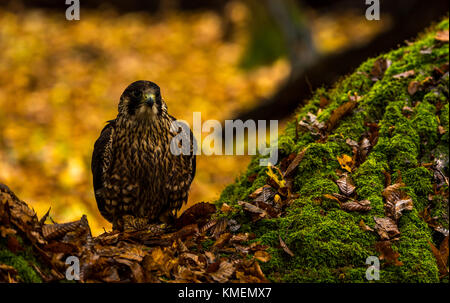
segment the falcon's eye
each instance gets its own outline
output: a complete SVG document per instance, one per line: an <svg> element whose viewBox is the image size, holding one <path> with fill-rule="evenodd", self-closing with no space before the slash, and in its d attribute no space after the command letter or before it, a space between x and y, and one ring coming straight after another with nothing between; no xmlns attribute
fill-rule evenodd
<svg viewBox="0 0 450 303"><path fill-rule="evenodd" d="M134 92L133 90L132 96L136 99L140 99L142 96L142 92L139 90L135 90Z"/></svg>

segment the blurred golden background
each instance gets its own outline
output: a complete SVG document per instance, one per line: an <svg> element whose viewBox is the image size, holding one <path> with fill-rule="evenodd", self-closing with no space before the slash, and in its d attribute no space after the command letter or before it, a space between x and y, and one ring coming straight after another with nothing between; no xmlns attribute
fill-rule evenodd
<svg viewBox="0 0 450 303"><path fill-rule="evenodd" d="M139 79L145 79L158 83L172 115L192 123L192 112L201 112L203 120L214 119L221 121L231 118L235 113L255 106L260 100L273 94L290 75L291 67L289 60L282 56L267 64L249 68L242 68L242 58L252 56L247 53L252 34L252 12L246 2L230 1L225 8L225 14L232 26L232 37L225 37L221 15L214 11L182 11L176 10L155 14L142 12L120 13L113 9L82 11L80 21L66 21L63 12L34 9L16 10L0 7L0 182L6 184L23 200L30 204L41 217L51 207L50 216L57 222L76 220L86 213L94 235L112 227L98 212L93 194L90 161L94 143L107 120L115 118L119 97L128 84ZM315 48L319 54L331 53L365 41L385 28L389 20L376 23L367 22L361 12L318 14L311 10L304 12ZM199 156L197 160L197 173L191 189L189 204L217 199L222 189L247 167L249 156Z"/></svg>

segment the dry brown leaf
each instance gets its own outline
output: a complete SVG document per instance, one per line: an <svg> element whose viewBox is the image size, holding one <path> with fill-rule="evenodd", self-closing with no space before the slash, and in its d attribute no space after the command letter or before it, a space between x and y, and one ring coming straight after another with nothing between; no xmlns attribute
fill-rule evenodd
<svg viewBox="0 0 450 303"><path fill-rule="evenodd" d="M294 256L294 254L288 247L281 237L280 235L279 238L279 242L281 247L282 247L284 251L292 257Z"/></svg>
<svg viewBox="0 0 450 303"><path fill-rule="evenodd" d="M301 150L290 164L286 170L283 174L283 177L287 177L288 176L296 169L303 158L308 147L304 148Z"/></svg>
<svg viewBox="0 0 450 303"><path fill-rule="evenodd" d="M366 158L372 146L371 140L367 138L363 138L360 145L360 153L361 157L360 161L363 162Z"/></svg>
<svg viewBox="0 0 450 303"><path fill-rule="evenodd" d="M143 258L146 254L146 251L144 251L145 246L137 245L135 246L127 247L127 249L118 256L123 259L133 260L139 262L141 262Z"/></svg>
<svg viewBox="0 0 450 303"><path fill-rule="evenodd" d="M231 205L230 207L227 203L223 203L220 210L224 213L227 213L231 211L232 210Z"/></svg>
<svg viewBox="0 0 450 303"><path fill-rule="evenodd" d="M442 257L444 261L446 266L448 266L449 256L449 235L447 235L442 242L439 250Z"/></svg>
<svg viewBox="0 0 450 303"><path fill-rule="evenodd" d="M402 73L394 75L393 78L398 79L405 78L415 75L415 71L413 70L410 70L406 71Z"/></svg>
<svg viewBox="0 0 450 303"><path fill-rule="evenodd" d="M374 217L375 223L375 229L380 236L382 240L387 240L392 239L399 235L400 233L397 226L396 222L390 218L382 218Z"/></svg>
<svg viewBox="0 0 450 303"><path fill-rule="evenodd" d="M448 263L448 237L444 238L444 242L446 239L447 243L447 255L445 259L445 255L442 255L440 250L435 247L434 244L427 240L429 244L434 256L435 256L436 261L439 271L440 277L445 276L449 274Z"/></svg>
<svg viewBox="0 0 450 303"><path fill-rule="evenodd" d="M334 196L335 195L324 194L324 197L328 199L337 201L340 205L341 203L341 202L339 198Z"/></svg>
<svg viewBox="0 0 450 303"><path fill-rule="evenodd" d="M351 100L344 103L334 110L331 115L327 122L327 129L329 132L332 131L339 121L346 115L356 107L357 103L357 97L356 100Z"/></svg>
<svg viewBox="0 0 450 303"><path fill-rule="evenodd" d="M271 257L270 254L265 251L256 251L254 255L256 259L257 259L262 262L267 262L269 261Z"/></svg>
<svg viewBox="0 0 450 303"><path fill-rule="evenodd" d="M61 224L47 224L42 227L42 234L46 240L54 239L62 237L68 233L74 231L85 230L88 226L87 219L86 215L83 215L81 219L77 221Z"/></svg>
<svg viewBox="0 0 450 303"><path fill-rule="evenodd" d="M116 267L112 266L108 266L101 272L98 275L103 281L109 283L120 282L120 279L118 271Z"/></svg>
<svg viewBox="0 0 450 303"><path fill-rule="evenodd" d="M374 231L370 226L366 225L364 221L361 218L359 225L360 226L362 230L367 231Z"/></svg>
<svg viewBox="0 0 450 303"><path fill-rule="evenodd" d="M378 58L374 63L374 64L371 71L372 80L377 81L375 80L380 80L383 76L385 72L389 67L391 65L391 61L383 58Z"/></svg>
<svg viewBox="0 0 450 303"><path fill-rule="evenodd" d="M195 204L182 213L180 217L176 220L175 225L178 229L191 224L196 224L201 225L207 222L210 218L213 213L215 213L216 209L215 205L210 203L201 202Z"/></svg>
<svg viewBox="0 0 450 303"><path fill-rule="evenodd" d="M213 245L213 248L220 248L224 246L231 238L232 237L231 233L224 233L219 236L219 237Z"/></svg>
<svg viewBox="0 0 450 303"><path fill-rule="evenodd" d="M391 242L392 241L379 241L375 243L375 248L380 254L380 260L384 260L388 263L393 263L393 265L398 266L402 266L403 262L399 261L398 259L400 256L400 254L392 249Z"/></svg>
<svg viewBox="0 0 450 303"><path fill-rule="evenodd" d="M407 196L407 194L400 189L406 185L402 182L398 182L385 188L382 193L386 200L385 206L387 215L395 220L397 220L401 217L403 210L412 210L413 206L413 202L411 198Z"/></svg>
<svg viewBox="0 0 450 303"><path fill-rule="evenodd" d="M363 200L361 201L352 201L344 203L341 204L341 208L344 210L351 211L364 212L369 211L373 208L370 205L370 201L368 200Z"/></svg>
<svg viewBox="0 0 450 303"><path fill-rule="evenodd" d="M321 96L319 102L319 107L322 108L323 108L328 105L330 101L324 96Z"/></svg>
<svg viewBox="0 0 450 303"><path fill-rule="evenodd" d="M211 230L212 236L216 239L227 230L228 223L228 219L226 218L221 218L219 219L218 219L216 224L215 224Z"/></svg>
<svg viewBox="0 0 450 303"><path fill-rule="evenodd" d="M9 235L14 235L18 232L17 231L11 228L6 228L8 227L2 226L0 224L0 236L4 238L5 238Z"/></svg>
<svg viewBox="0 0 450 303"><path fill-rule="evenodd" d="M393 206L389 207L391 205L387 204L386 207L389 214L392 214L392 217L396 220L398 220L402 215L403 210L412 210L413 208L413 202L411 198L408 198L404 199L398 200L394 202Z"/></svg>
<svg viewBox="0 0 450 303"><path fill-rule="evenodd" d="M207 259L207 260L209 264L214 263L216 259L215 255L211 252L210 251L206 251L204 254Z"/></svg>
<svg viewBox="0 0 450 303"><path fill-rule="evenodd" d="M234 243L239 242L244 242L249 240L249 234L247 233L241 233L239 234L233 235L231 239L230 238L230 242Z"/></svg>
<svg viewBox="0 0 450 303"><path fill-rule="evenodd" d="M417 81L411 81L408 86L408 92L410 96L411 94L411 96L415 94L418 90L420 86L420 83Z"/></svg>
<svg viewBox="0 0 450 303"><path fill-rule="evenodd" d="M261 195L263 190L264 186L263 187L257 188L254 192L249 195L250 200L251 199L254 199L260 195ZM269 186L270 187L269 185L265 185L265 186Z"/></svg>
<svg viewBox="0 0 450 303"><path fill-rule="evenodd" d="M268 216L267 212L257 206L254 205L244 201L238 201L238 205L242 206L244 210L250 213L258 215L256 216L256 220L257 219L263 218Z"/></svg>
<svg viewBox="0 0 450 303"><path fill-rule="evenodd" d="M356 188L353 184L353 183L350 176L346 174L344 174L341 178L336 181L337 184L341 192L347 196L351 196L354 192Z"/></svg>
<svg viewBox="0 0 450 303"><path fill-rule="evenodd" d="M318 135L322 137L322 132L326 127L325 123L321 122L318 121L316 115L312 114L313 113L308 112L306 116L302 118L302 119L298 124L298 125L301 129L309 131L312 135Z"/></svg>
<svg viewBox="0 0 450 303"><path fill-rule="evenodd" d="M270 203L273 199L276 193L276 192L270 185L266 185L262 187L261 186L261 190L259 194L253 199L253 203L257 202Z"/></svg>
<svg viewBox="0 0 450 303"><path fill-rule="evenodd" d="M386 187L383 191L382 195L385 197L386 201L395 201L400 200L403 196L404 198L404 193L399 189L406 186L405 185L405 184L401 182L402 183L396 183L392 185Z"/></svg>
<svg viewBox="0 0 450 303"><path fill-rule="evenodd" d="M449 30L441 30L436 33L435 38L436 40L445 42L449 42Z"/></svg>
<svg viewBox="0 0 450 303"><path fill-rule="evenodd" d="M219 266L219 267L217 271L210 274L212 278L216 281L220 283L223 283L228 282L230 277L234 274L235 268L232 263L226 261L222 261Z"/></svg>
<svg viewBox="0 0 450 303"><path fill-rule="evenodd" d="M219 220L216 219L212 220L208 222L204 225L203 225L199 231L201 232L199 233L204 233L206 232L213 227L219 222L217 221Z"/></svg>
<svg viewBox="0 0 450 303"><path fill-rule="evenodd" d="M337 159L341 167L347 171L351 173L352 169L352 168L354 164L352 157L348 156L347 154L343 154L341 157L337 156Z"/></svg>
<svg viewBox="0 0 450 303"><path fill-rule="evenodd" d="M144 281L144 274L142 270L142 268L139 263L132 261L128 259L115 258L115 261L118 263L126 265L129 267L132 274L133 282L138 283L143 283Z"/></svg>

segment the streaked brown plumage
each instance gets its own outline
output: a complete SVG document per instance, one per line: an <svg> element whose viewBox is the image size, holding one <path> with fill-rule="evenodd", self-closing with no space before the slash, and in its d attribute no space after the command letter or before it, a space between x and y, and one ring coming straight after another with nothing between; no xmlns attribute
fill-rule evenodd
<svg viewBox="0 0 450 303"><path fill-rule="evenodd" d="M161 97L159 87L154 83L147 81L136 81L128 86L121 96L119 106L119 112L116 118L108 122L94 146L91 169L92 168L94 188L98 207L102 215L113 224L113 229L123 229L129 220L145 224L149 222L157 221L177 210L187 201L189 188L195 175L196 159L193 151L194 139L191 131L181 133L184 139L190 139L190 150L188 155L176 155L171 152L170 147L172 138L180 133L181 128L175 127L173 123L176 119L167 113L167 106Z"/></svg>

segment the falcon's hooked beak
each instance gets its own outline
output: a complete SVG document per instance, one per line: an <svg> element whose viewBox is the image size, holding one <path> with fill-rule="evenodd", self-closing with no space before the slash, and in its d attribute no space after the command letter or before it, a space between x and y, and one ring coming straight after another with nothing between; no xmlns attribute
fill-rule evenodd
<svg viewBox="0 0 450 303"><path fill-rule="evenodd" d="M145 104L146 104L150 107L152 107L155 102L155 95L153 94L145 94Z"/></svg>

